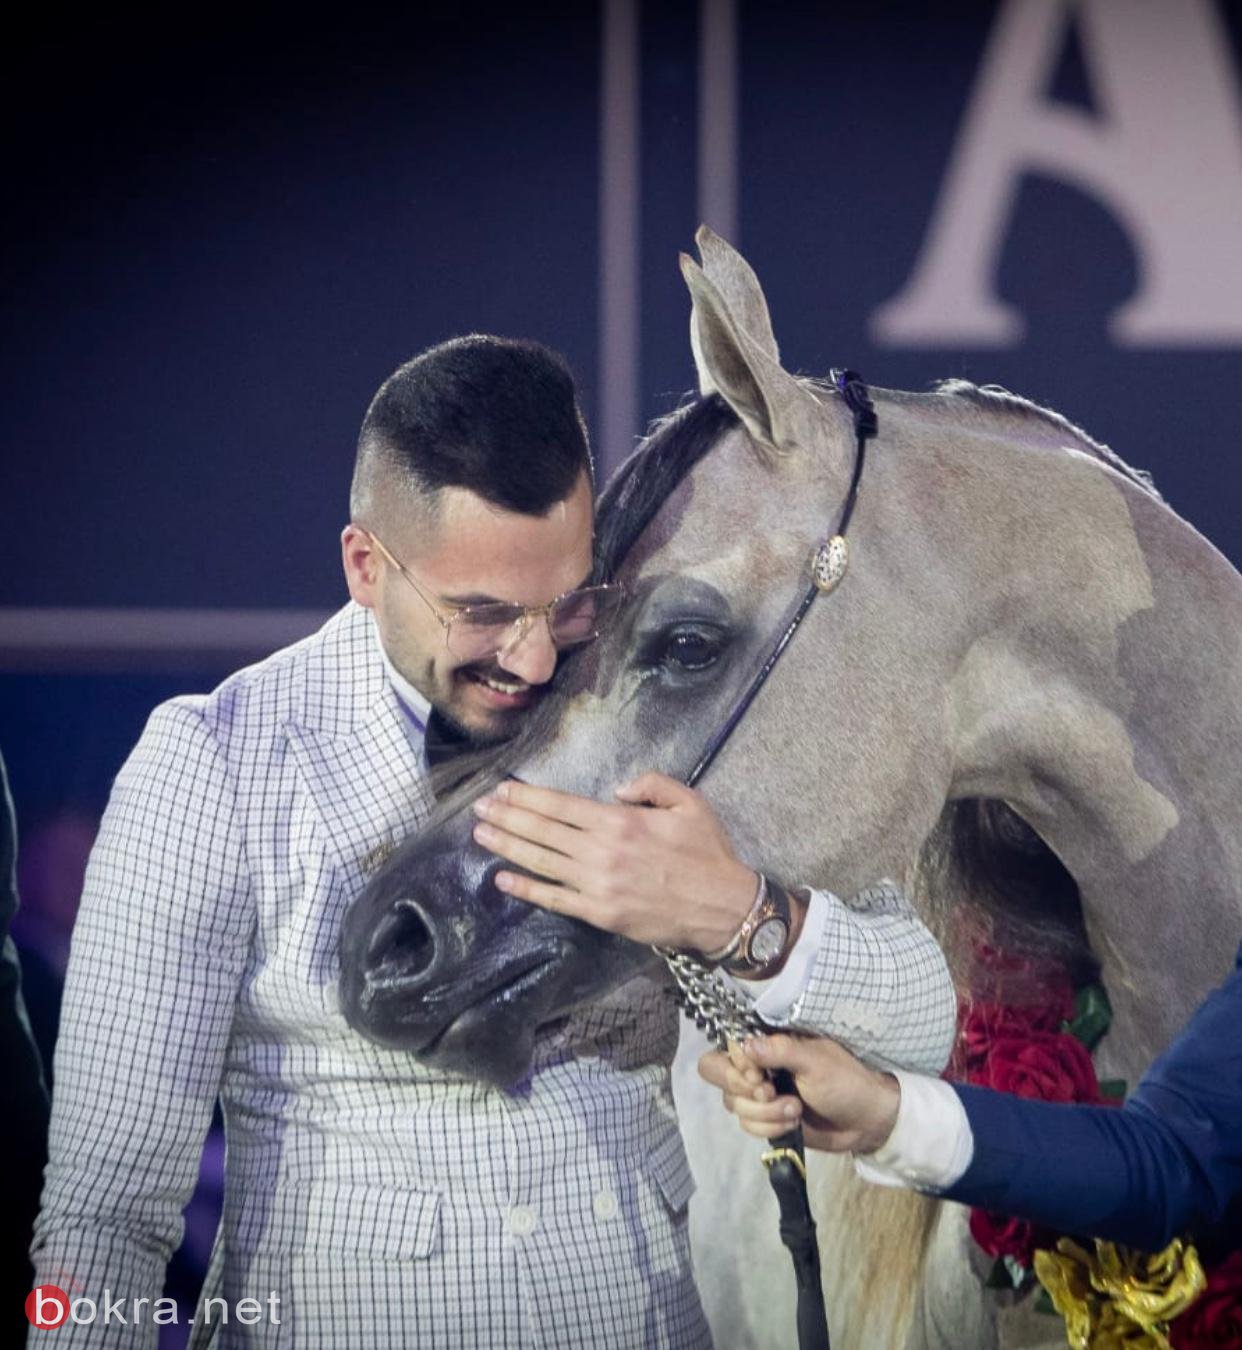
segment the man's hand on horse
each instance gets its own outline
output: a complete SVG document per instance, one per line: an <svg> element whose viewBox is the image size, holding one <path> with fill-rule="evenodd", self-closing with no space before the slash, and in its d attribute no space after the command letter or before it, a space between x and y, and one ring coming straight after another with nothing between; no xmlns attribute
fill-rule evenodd
<svg viewBox="0 0 1242 1350"><path fill-rule="evenodd" d="M710 952L725 946L741 925L756 895L758 874L737 858L719 820L701 794L665 775L650 771L616 789L617 806L554 790L507 780L475 803L477 842L524 871L501 871L495 879L499 889L524 900L640 942Z"/></svg>

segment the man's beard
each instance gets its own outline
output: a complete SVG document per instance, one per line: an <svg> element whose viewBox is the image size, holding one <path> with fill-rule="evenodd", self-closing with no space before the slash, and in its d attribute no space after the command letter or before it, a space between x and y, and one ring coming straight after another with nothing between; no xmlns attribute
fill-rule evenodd
<svg viewBox="0 0 1242 1350"><path fill-rule="evenodd" d="M454 715L450 709L433 701L432 718L437 724L436 735L447 757L464 749L481 749L501 744L511 739L521 728L529 714L533 712L548 686L527 686L533 696L532 706L506 711L497 711L485 725L471 725ZM470 682L474 679L494 679L502 683L513 683L514 676L491 660L457 668L452 675L453 684ZM432 739L432 721L428 721L428 744Z"/></svg>
<svg viewBox="0 0 1242 1350"><path fill-rule="evenodd" d="M472 750L482 749L501 744L517 730L516 723L513 727L491 733L472 729L462 724L441 708L433 707L427 722L425 737L425 749L428 763L433 766Z"/></svg>

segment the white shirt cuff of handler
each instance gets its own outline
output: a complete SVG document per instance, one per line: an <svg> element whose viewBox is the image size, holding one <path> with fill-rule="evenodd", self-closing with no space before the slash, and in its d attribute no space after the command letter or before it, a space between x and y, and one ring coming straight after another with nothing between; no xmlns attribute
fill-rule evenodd
<svg viewBox="0 0 1242 1350"><path fill-rule="evenodd" d="M786 1021L790 1012L807 989L814 964L822 943L827 920L829 901L826 894L809 889L809 902L801 931L780 972L769 980L734 980L735 986L753 996L754 1010L771 1025L779 1025Z"/></svg>
<svg viewBox="0 0 1242 1350"><path fill-rule="evenodd" d="M973 1135L962 1101L948 1083L919 1073L895 1070L901 1093L896 1123L887 1141L875 1153L854 1156L855 1170L860 1177L880 1185L938 1191L954 1183L965 1173L973 1155Z"/></svg>

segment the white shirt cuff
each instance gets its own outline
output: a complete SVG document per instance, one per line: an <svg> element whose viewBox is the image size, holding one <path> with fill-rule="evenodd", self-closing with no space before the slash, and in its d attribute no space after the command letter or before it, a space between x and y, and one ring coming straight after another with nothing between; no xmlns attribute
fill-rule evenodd
<svg viewBox="0 0 1242 1350"><path fill-rule="evenodd" d="M956 1182L965 1173L973 1155L973 1133L959 1096L947 1082L916 1073L899 1070L894 1071L900 1087L900 1102L895 1125L887 1141L871 1155L854 1155L856 1174L871 1182L892 1187L910 1187L921 1190L940 1190Z"/></svg>
<svg viewBox="0 0 1242 1350"><path fill-rule="evenodd" d="M770 1025L786 1025L791 1019L790 1014L808 988L813 967L822 944L827 919L829 902L825 894L810 889L808 906L801 931L779 973L768 980L731 980L734 986L752 996L755 1011Z"/></svg>

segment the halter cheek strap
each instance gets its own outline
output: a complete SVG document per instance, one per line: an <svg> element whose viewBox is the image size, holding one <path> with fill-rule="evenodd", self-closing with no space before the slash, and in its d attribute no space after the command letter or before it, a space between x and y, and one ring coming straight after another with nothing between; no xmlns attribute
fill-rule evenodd
<svg viewBox="0 0 1242 1350"><path fill-rule="evenodd" d="M685 780L690 787L699 781L744 716L816 598L835 589L847 571L849 556L846 532L853 515L865 462L866 442L877 434L877 417L866 386L855 370L833 369L832 382L853 415L856 452L850 484L833 533L818 545L811 562L811 579L794 612L760 668ZM774 1139L762 1158L780 1209L780 1235L793 1260L797 1290L797 1323L799 1350L829 1350L829 1335L823 1296L817 1235L807 1193L804 1143L801 1125ZM731 1039L739 1041L768 1029L743 996L728 987L693 954L666 948L656 948L674 976L685 1012L723 1050ZM782 1068L771 1076L778 1094L797 1095L792 1076Z"/></svg>
<svg viewBox="0 0 1242 1350"><path fill-rule="evenodd" d="M819 544L811 562L811 580L798 606L758 671L685 780L687 786L695 786L714 760L746 713L818 595L834 590L848 569L849 550L846 535L855 507L864 467L867 441L876 435L878 425L875 410L865 383L857 372L847 369L835 369L830 373L833 383L853 415L856 450L850 484L833 533Z"/></svg>

